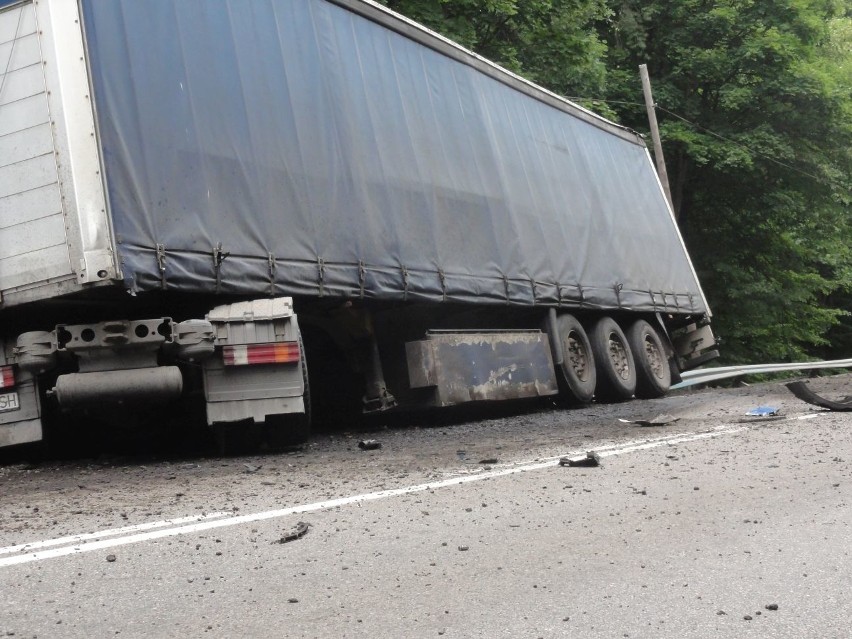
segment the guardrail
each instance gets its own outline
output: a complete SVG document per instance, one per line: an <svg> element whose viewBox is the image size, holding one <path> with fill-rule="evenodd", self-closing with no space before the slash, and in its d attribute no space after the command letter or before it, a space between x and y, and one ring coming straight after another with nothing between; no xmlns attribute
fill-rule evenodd
<svg viewBox="0 0 852 639"><path fill-rule="evenodd" d="M710 382L739 377L754 374L838 368L852 368L852 359L835 360L795 363L752 365L745 365L699 369L682 373L682 382L672 386L672 390Z"/></svg>

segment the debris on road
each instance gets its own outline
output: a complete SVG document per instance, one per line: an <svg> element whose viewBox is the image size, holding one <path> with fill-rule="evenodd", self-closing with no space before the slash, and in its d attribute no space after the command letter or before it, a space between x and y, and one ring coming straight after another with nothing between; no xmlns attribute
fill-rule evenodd
<svg viewBox="0 0 852 639"><path fill-rule="evenodd" d="M772 604L768 604L764 607L768 610L773 611L777 611L779 607L777 603L770 603Z"/></svg>
<svg viewBox="0 0 852 639"><path fill-rule="evenodd" d="M282 544L297 540L303 537L308 531L311 526L311 524L303 522L298 522L294 529L280 538L276 543Z"/></svg>
<svg viewBox="0 0 852 639"><path fill-rule="evenodd" d="M499 463L497 458L486 458L481 460L478 463L482 465L491 465Z"/></svg>
<svg viewBox="0 0 852 639"><path fill-rule="evenodd" d="M359 441L358 446L361 450L373 450L380 449L383 445L377 440L370 439L366 440Z"/></svg>
<svg viewBox="0 0 852 639"><path fill-rule="evenodd" d="M679 421L680 418L665 414L661 414L651 419L628 420L622 418L618 418L618 422L634 424L643 427L664 426Z"/></svg>
<svg viewBox="0 0 852 639"><path fill-rule="evenodd" d="M560 458L559 463L560 466L581 467L597 467L601 465L600 455L593 451L588 451L584 457L564 457Z"/></svg>
<svg viewBox="0 0 852 639"><path fill-rule="evenodd" d="M780 409L776 407L768 406L759 406L745 413L746 416L757 417L765 417L778 416L780 413Z"/></svg>
<svg viewBox="0 0 852 639"><path fill-rule="evenodd" d="M107 555L106 560L108 562L115 562L116 560L116 555L112 554L108 554L110 555Z"/></svg>
<svg viewBox="0 0 852 639"><path fill-rule="evenodd" d="M852 411L852 396L848 396L838 401L829 400L819 395L812 391L806 382L801 381L787 383L786 386L797 398L810 404L833 411Z"/></svg>
<svg viewBox="0 0 852 639"><path fill-rule="evenodd" d="M255 473L262 468L262 465L253 465L245 463L243 465L245 468L245 473L251 474Z"/></svg>

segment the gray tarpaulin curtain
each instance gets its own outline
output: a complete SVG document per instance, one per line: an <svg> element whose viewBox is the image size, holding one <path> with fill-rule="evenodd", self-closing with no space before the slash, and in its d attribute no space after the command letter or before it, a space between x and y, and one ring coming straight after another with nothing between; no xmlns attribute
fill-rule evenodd
<svg viewBox="0 0 852 639"><path fill-rule="evenodd" d="M595 126L328 0L83 0L84 15L111 210L127 285L135 291L168 290L256 295L279 294L497 303L584 304L593 307L704 313L703 299L643 144Z"/></svg>

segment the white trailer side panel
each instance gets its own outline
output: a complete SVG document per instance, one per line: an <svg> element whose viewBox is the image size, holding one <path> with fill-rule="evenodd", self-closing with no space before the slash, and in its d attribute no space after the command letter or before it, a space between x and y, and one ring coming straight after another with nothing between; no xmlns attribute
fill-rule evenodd
<svg viewBox="0 0 852 639"><path fill-rule="evenodd" d="M42 280L66 276L72 273L63 217L47 94L44 80L34 4L28 3L0 13L0 63L5 71L0 77L0 290L4 291Z"/></svg>
<svg viewBox="0 0 852 639"><path fill-rule="evenodd" d="M73 291L91 283L113 280L117 275L101 172L100 155L90 97L87 66L76 3L47 0L35 3L30 0L0 10L0 304L7 306Z"/></svg>

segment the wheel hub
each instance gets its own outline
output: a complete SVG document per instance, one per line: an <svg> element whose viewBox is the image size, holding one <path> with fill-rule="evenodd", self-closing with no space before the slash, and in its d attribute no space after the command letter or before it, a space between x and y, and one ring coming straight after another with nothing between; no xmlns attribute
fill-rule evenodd
<svg viewBox="0 0 852 639"><path fill-rule="evenodd" d="M566 344L567 358L572 370L581 381L587 381L589 373L589 356L581 341L577 339L575 333L571 333L566 340Z"/></svg>
<svg viewBox="0 0 852 639"><path fill-rule="evenodd" d="M611 334L608 339L608 348L609 356L616 374L623 380L627 381L630 376L630 366L626 348L617 335Z"/></svg>
<svg viewBox="0 0 852 639"><path fill-rule="evenodd" d="M657 346L650 337L646 337L644 344L646 360L653 375L659 379L663 379L665 374L664 365L664 359Z"/></svg>

